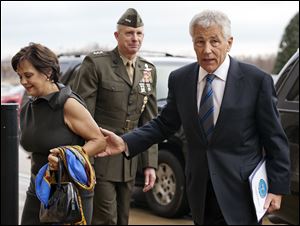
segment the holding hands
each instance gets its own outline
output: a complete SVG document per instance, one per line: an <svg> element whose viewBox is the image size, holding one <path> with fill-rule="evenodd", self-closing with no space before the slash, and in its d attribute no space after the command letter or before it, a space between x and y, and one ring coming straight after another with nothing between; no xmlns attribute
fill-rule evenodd
<svg viewBox="0 0 300 226"><path fill-rule="evenodd" d="M126 145L122 138L114 133L108 130L101 128L100 129L101 131L105 137L107 144L107 145L104 152L99 153L94 156L97 157L102 157L119 154L126 150ZM52 170L57 170L58 166L58 159L57 157L59 153L59 150L56 148L50 150L50 155L49 153L48 159L51 171Z"/></svg>
<svg viewBox="0 0 300 226"><path fill-rule="evenodd" d="M102 128L100 128L101 132L102 132L106 139L107 145L105 151L94 156L97 157L102 157L119 154L126 150L126 145L124 141L121 137L110 131Z"/></svg>
<svg viewBox="0 0 300 226"><path fill-rule="evenodd" d="M108 130L101 128L100 127L101 132L102 132L106 139L107 145L105 151L98 154L94 157L102 157L119 154L127 150L126 144L122 138L114 133ZM146 192L153 188L154 185L156 180L156 174L155 169L150 167L151 168L146 168L144 171L145 181L143 189L143 192Z"/></svg>

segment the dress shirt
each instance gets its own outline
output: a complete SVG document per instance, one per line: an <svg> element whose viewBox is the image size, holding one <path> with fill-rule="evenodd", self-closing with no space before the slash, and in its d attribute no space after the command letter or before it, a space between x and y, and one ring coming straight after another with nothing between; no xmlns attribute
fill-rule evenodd
<svg viewBox="0 0 300 226"><path fill-rule="evenodd" d="M213 82L212 83L213 92L214 110L214 124L216 124L217 120L219 114L222 101L226 82L228 72L230 64L230 59L228 55L225 58L224 62L217 69L217 70L210 74L215 74L216 76ZM203 90L205 86L206 80L206 75L210 73L206 71L200 66L198 79L197 90L197 106L199 110L199 108L200 102Z"/></svg>

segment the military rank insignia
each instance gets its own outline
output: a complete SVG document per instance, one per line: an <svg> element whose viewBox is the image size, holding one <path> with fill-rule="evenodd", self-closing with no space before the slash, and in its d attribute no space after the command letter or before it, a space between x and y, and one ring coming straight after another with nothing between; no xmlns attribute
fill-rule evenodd
<svg viewBox="0 0 300 226"><path fill-rule="evenodd" d="M152 73L151 75L152 68L149 68L148 64L145 64L145 68L143 70L143 78L140 80L139 85L140 89L140 93L141 93L145 94L150 92L152 90L151 85L153 81L152 78Z"/></svg>
<svg viewBox="0 0 300 226"><path fill-rule="evenodd" d="M94 51L93 53L94 55L98 55L103 54L103 51Z"/></svg>

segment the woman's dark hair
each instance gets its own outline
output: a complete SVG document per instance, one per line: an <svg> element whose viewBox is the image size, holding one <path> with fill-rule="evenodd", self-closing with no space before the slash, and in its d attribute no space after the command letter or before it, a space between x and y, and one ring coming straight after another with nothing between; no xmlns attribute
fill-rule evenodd
<svg viewBox="0 0 300 226"><path fill-rule="evenodd" d="M51 74L49 79L55 82L58 82L60 74L60 68L57 56L48 48L40 44L34 43L29 43L29 45L23 48L12 58L11 63L14 70L17 71L17 69L19 65L23 60L27 60L28 61L32 64L35 69L41 73L48 75L51 70Z"/></svg>

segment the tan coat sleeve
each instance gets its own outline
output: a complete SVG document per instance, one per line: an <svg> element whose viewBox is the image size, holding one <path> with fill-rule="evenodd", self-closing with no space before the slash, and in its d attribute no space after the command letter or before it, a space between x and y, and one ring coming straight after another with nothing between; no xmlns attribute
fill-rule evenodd
<svg viewBox="0 0 300 226"><path fill-rule="evenodd" d="M95 64L93 60L90 56L86 56L78 71L75 76L72 87L71 87L73 91L80 95L85 101L88 109L92 116L94 117L96 102L97 98L97 94L99 79L99 74L97 74Z"/></svg>

